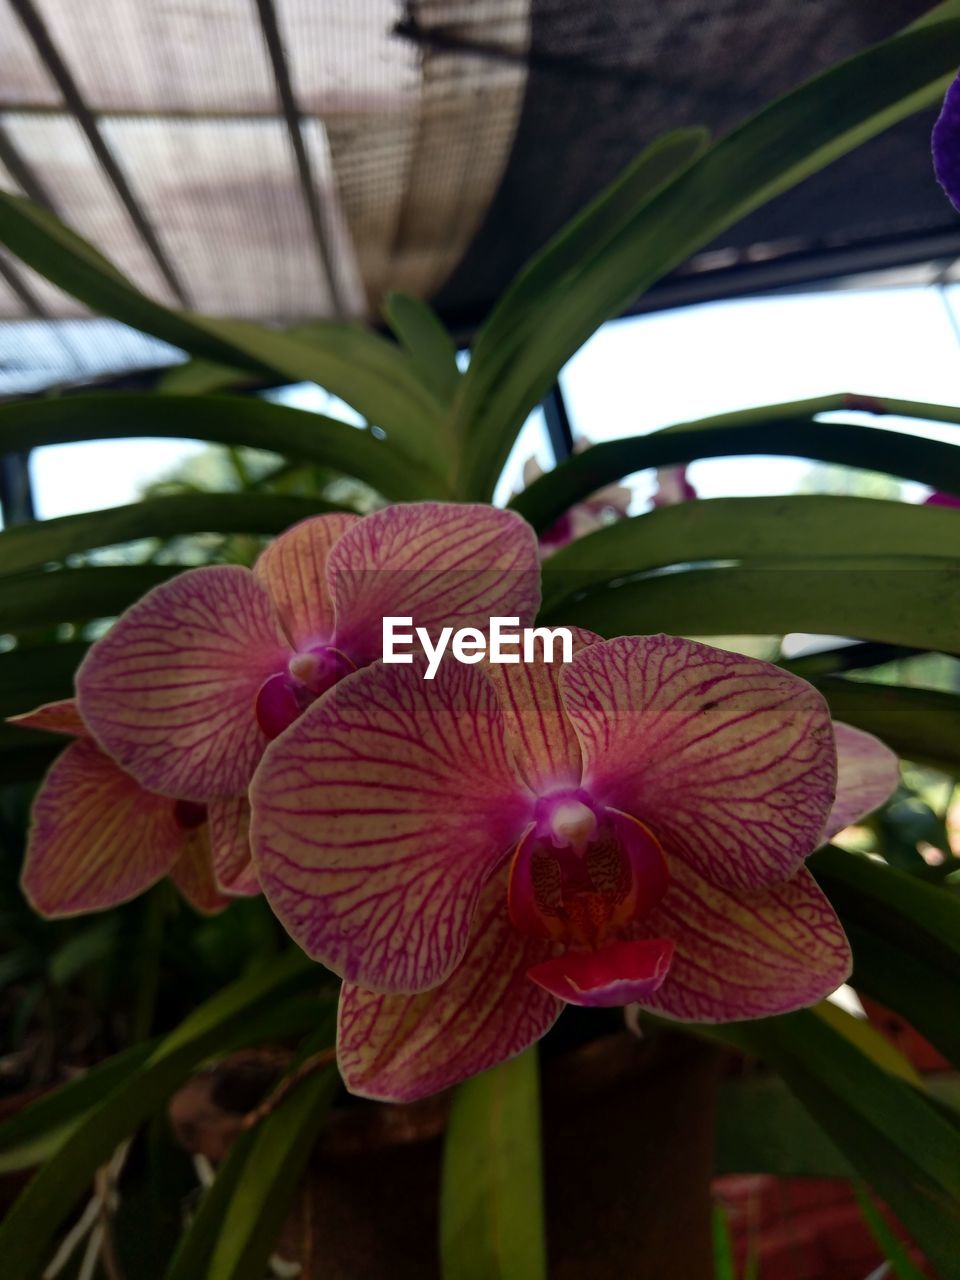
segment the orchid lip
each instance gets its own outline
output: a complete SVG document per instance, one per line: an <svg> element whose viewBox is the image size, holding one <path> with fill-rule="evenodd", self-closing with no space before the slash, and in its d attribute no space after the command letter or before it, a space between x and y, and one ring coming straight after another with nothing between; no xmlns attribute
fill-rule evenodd
<svg viewBox="0 0 960 1280"><path fill-rule="evenodd" d="M272 740L277 737L296 720L309 705L346 675L356 670L356 666L346 654L332 645L323 644L294 654L289 659L286 672L278 672L268 678L258 690L255 707L257 721L265 736Z"/></svg>
<svg viewBox="0 0 960 1280"><path fill-rule="evenodd" d="M666 893L669 877L662 850L654 834L630 814L598 805L583 788L567 788L542 796L535 807L534 820L518 843L511 866L508 890L508 910L514 926L523 933L575 947L595 948L640 917L650 912Z"/></svg>

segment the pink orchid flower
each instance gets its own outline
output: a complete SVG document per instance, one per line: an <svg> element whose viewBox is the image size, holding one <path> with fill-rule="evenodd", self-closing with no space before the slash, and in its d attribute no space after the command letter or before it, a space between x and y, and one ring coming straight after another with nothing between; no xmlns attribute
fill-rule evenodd
<svg viewBox="0 0 960 1280"><path fill-rule="evenodd" d="M593 1007L638 1003L667 1017L704 1023L767 1016L814 1003L845 981L851 964L846 935L803 860L830 836L883 801L897 784L897 758L873 737L831 722L826 704L813 686L767 663L670 636L601 639L579 630L570 664L467 667L445 664L428 687L417 668L375 665L348 677L267 750L251 786L253 855L263 890L285 927L306 952L344 977L337 1042L343 1078L353 1093L401 1102L433 1093L519 1052L548 1031L566 1002Z"/></svg>
<svg viewBox="0 0 960 1280"><path fill-rule="evenodd" d="M629 487L614 483L594 493L572 507L541 532L539 540L541 556L544 560L571 542L626 517L634 494ZM523 465L523 488L529 487L544 474L544 470L535 457L529 457ZM591 441L582 437L574 443L573 454L581 454L593 446Z"/></svg>
<svg viewBox="0 0 960 1280"><path fill-rule="evenodd" d="M267 741L286 729L308 705L348 673L381 657L383 616L405 616L434 633L441 625L487 627L490 615L519 616L521 627L531 621L540 601L535 534L517 515L490 507L429 502L387 508L366 517L338 514L310 518L275 539L250 570L236 565L193 569L152 590L123 614L103 639L93 645L76 676L79 709L97 743L143 786L160 794L200 802L243 795Z"/></svg>
<svg viewBox="0 0 960 1280"><path fill-rule="evenodd" d="M679 465L656 469L657 487L651 499L652 506L656 508L678 504L697 499L698 495L697 490L688 478L688 469L686 465Z"/></svg>
<svg viewBox="0 0 960 1280"><path fill-rule="evenodd" d="M69 735L77 739L53 762L36 797L21 884L27 899L40 915L51 918L102 910L130 900L167 875L195 909L208 914L224 909L234 896L259 892L249 853L249 809L245 799L217 800L206 806L159 796L144 789L94 743L72 700L64 700L9 719L16 725Z"/></svg>

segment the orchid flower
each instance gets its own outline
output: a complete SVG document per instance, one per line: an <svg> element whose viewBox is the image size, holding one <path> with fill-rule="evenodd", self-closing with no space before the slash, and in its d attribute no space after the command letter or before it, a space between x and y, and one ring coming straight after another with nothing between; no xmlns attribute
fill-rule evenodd
<svg viewBox="0 0 960 1280"><path fill-rule="evenodd" d="M627 516L633 495L631 488L614 483L594 493L581 502L577 503L541 532L539 540L541 556L545 559L570 542ZM544 471L535 457L529 457L523 465L523 487L527 488L543 475ZM579 438L574 445L573 452L579 454L592 447L592 442L585 438Z"/></svg>
<svg viewBox="0 0 960 1280"><path fill-rule="evenodd" d="M960 74L947 91L941 113L934 127L932 141L934 167L937 179L955 208L960 212Z"/></svg>
<svg viewBox="0 0 960 1280"><path fill-rule="evenodd" d="M286 729L306 707L345 675L381 656L383 616L410 616L422 628L485 626L492 615L519 616L521 626L530 622L540 600L535 534L517 515L485 506L428 503L391 507L362 518L339 513L307 519L277 538L250 568L216 565L188 571L154 589L131 607L91 649L76 675L78 707L95 740L141 785L160 794L201 803L243 795L267 741Z"/></svg>
<svg viewBox="0 0 960 1280"><path fill-rule="evenodd" d="M657 487L651 499L652 506L656 508L678 504L696 499L698 495L695 488L688 478L686 465L657 468L656 475Z"/></svg>
<svg viewBox="0 0 960 1280"><path fill-rule="evenodd" d="M245 799L216 800L209 807L156 795L144 789L95 744L73 701L65 699L10 718L11 724L65 734L77 739L53 762L36 797L22 878L23 892L39 915L51 918L102 910L130 900L167 875L195 909L208 914L225 908L236 895L260 892L250 861L248 834L249 812Z"/></svg>
<svg viewBox="0 0 960 1280"><path fill-rule="evenodd" d="M815 847L887 798L898 782L897 758L875 738L832 722L822 696L806 682L770 664L671 636L627 637L607 641L573 628L575 653L571 663L464 667L445 663L429 686L416 666L375 665L348 677L266 750L251 787L251 845L262 889L285 927L306 952L343 977L337 1049L344 1080L355 1094L402 1101L433 1093L519 1052L547 1032L566 1003L591 1006L641 1005L673 1019L708 1022L761 1017L812 1004L842 984L851 968L848 943L832 908L802 864Z"/></svg>

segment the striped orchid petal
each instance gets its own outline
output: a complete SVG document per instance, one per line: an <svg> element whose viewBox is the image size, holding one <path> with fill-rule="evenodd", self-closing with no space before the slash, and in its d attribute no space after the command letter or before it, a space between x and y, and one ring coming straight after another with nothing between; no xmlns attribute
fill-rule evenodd
<svg viewBox="0 0 960 1280"><path fill-rule="evenodd" d="M237 566L216 566L189 571L159 586L130 608L91 649L76 675L79 710L96 740L146 788L169 796L199 801L243 794L266 740L253 713L258 690L268 677L285 668L289 653L268 593L247 569Z"/></svg>
<svg viewBox="0 0 960 1280"><path fill-rule="evenodd" d="M934 127L932 138L932 146L935 172L938 180L954 207L960 210L960 75L947 91L941 113Z"/></svg>
<svg viewBox="0 0 960 1280"><path fill-rule="evenodd" d="M211 801L206 807L214 878L221 892L236 896L252 896L261 891L253 864L250 846L250 806L246 796Z"/></svg>
<svg viewBox="0 0 960 1280"><path fill-rule="evenodd" d="M444 663L433 682L424 683L422 663L397 667L378 664L352 674L321 699L268 748L250 789L253 816L251 838L259 881L273 909L302 949L341 975L374 991L417 992L438 984L451 972L466 950L472 917L484 885L528 824L533 799L513 777L506 748L502 713L489 679L477 668Z"/></svg>
<svg viewBox="0 0 960 1280"><path fill-rule="evenodd" d="M278 613L285 632L297 650L328 642L333 635L335 624L333 600L328 586L327 563L332 548L342 535L359 521L359 517L348 513L330 513L302 521L275 539L259 557L254 567L254 574L267 590Z"/></svg>
<svg viewBox="0 0 960 1280"><path fill-rule="evenodd" d="M519 617L521 627L530 624L539 607L540 583L536 537L529 525L514 513L483 505L429 502L386 508L353 525L334 547L327 565L337 618L337 645L358 667L378 659L382 652L382 619L386 616L413 617L413 626L423 626L433 634L443 626L488 628L491 616Z"/></svg>
<svg viewBox="0 0 960 1280"><path fill-rule="evenodd" d="M211 852L209 828L203 823L189 833L178 858L171 868L169 874L171 880L182 895L195 910L204 915L217 914L231 904L233 897L221 892L215 877Z"/></svg>
<svg viewBox="0 0 960 1280"><path fill-rule="evenodd" d="M525 938L513 929L506 917L504 876L499 875L488 885L478 909L469 948L455 972L433 990L417 995L377 995L348 982L343 985L339 1014L338 1059L345 1085L356 1095L403 1103L437 1092L521 1052L550 1028L563 1008L562 1002L526 977L527 970L550 956L549 944Z"/></svg>
<svg viewBox="0 0 960 1280"><path fill-rule="evenodd" d="M681 859L718 887L746 889L772 884L792 876L819 841L836 789L836 752L829 714L822 696L809 684L769 664L676 637L624 637L587 647L565 668L562 678L564 705L580 737L586 761L583 784L599 802L629 813L649 826L662 845L671 866Z"/></svg>
<svg viewBox="0 0 960 1280"><path fill-rule="evenodd" d="M8 722L20 727L59 733L75 737L88 737L89 733L79 713L74 699L65 699L42 705L28 712L8 717Z"/></svg>
<svg viewBox="0 0 960 1280"><path fill-rule="evenodd" d="M36 798L22 879L23 890L34 909L46 917L65 916L106 909L137 896L168 873L183 850L185 835L169 799L147 793L90 740L81 739L68 747L49 770Z"/></svg>
<svg viewBox="0 0 960 1280"><path fill-rule="evenodd" d="M839 722L834 722L838 764L837 792L822 839L829 840L846 827L854 824L881 806L896 790L900 781L899 759L894 752L872 735Z"/></svg>
<svg viewBox="0 0 960 1280"><path fill-rule="evenodd" d="M558 654L555 662L516 663L489 665L488 671L496 689L504 713L508 739L518 772L533 790L578 785L582 774L582 758L579 740L572 724L564 709L560 689L560 677L563 667ZM595 633L579 628L569 628L572 635L574 653L601 639Z"/></svg>
<svg viewBox="0 0 960 1280"><path fill-rule="evenodd" d="M673 956L661 987L639 1002L654 1011L679 1020L710 1023L770 1016L812 1005L835 990L849 976L851 965L849 945L834 910L805 867L783 884L746 893L722 889L702 878L687 865L678 864L670 888L660 905L630 931L635 938L669 938L674 944Z"/></svg>

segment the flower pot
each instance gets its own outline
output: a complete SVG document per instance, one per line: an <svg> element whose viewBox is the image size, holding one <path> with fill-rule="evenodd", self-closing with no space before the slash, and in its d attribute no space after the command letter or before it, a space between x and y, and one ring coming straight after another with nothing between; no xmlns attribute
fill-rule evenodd
<svg viewBox="0 0 960 1280"><path fill-rule="evenodd" d="M643 1042L626 1033L609 1036L545 1061L542 1076L544 1159L550 1280L679 1280L712 1280L713 1261L710 1229L715 1087L721 1055L686 1037L660 1032ZM328 1280L426 1280L438 1276L437 1245L442 1136L449 1098L442 1097L404 1107L349 1101L336 1109L318 1146L277 1250L283 1257L302 1263L304 1277ZM178 1096L172 1107L174 1126L186 1147L220 1157L243 1121L239 1111L225 1117L210 1100L225 1093L223 1067L219 1076L200 1077Z"/></svg>

